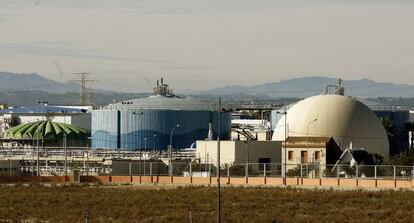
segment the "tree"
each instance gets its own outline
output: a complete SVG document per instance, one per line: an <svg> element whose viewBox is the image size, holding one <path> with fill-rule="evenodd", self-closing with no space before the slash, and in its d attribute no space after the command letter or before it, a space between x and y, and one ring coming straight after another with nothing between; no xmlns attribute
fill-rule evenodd
<svg viewBox="0 0 414 223"><path fill-rule="evenodd" d="M409 166L413 166L414 164L414 149L408 149L408 150L404 152L393 156L389 158L384 160L383 165L390 165Z"/></svg>
<svg viewBox="0 0 414 223"><path fill-rule="evenodd" d="M396 148L392 148L394 147L393 140L394 142L394 124L392 120L388 117L381 117L380 119L383 126L386 132L389 143L389 146L392 152Z"/></svg>
<svg viewBox="0 0 414 223"><path fill-rule="evenodd" d="M389 139L392 139L394 136L393 131L394 133L394 124L392 120L387 117L383 117L382 116L381 121L385 129L387 135Z"/></svg>

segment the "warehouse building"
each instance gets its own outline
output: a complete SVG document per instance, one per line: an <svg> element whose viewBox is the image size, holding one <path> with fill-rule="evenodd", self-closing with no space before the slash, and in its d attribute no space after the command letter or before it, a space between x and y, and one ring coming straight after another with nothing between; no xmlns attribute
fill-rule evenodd
<svg viewBox="0 0 414 223"><path fill-rule="evenodd" d="M197 140L208 138L216 138L218 133L219 125L218 127L219 114L215 105L203 103L189 98L182 98L174 95L167 84L161 80L154 89L154 94L149 97L125 101L109 105L98 110L92 111L92 148L99 148L120 149L131 150L166 150L171 140L173 148L177 149L190 148L193 143ZM226 112L221 112L221 125L220 127L222 139L229 139L230 135L231 114Z"/></svg>

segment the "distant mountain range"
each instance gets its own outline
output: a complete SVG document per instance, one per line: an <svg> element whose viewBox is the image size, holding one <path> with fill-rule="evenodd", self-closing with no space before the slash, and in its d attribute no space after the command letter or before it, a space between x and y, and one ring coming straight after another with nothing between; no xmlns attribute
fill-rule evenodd
<svg viewBox="0 0 414 223"><path fill-rule="evenodd" d="M319 94L323 91L324 87L329 84L337 84L339 79L319 76L309 77L295 78L272 83L268 83L252 86L247 86L233 85L214 89L204 92L198 92L202 94L226 95L229 94L233 95L236 94L263 94L273 98L288 97L306 97ZM361 97L414 97L414 86L404 84L382 83L367 79L363 79L359 80L344 80L343 85L345 88L345 94L350 96Z"/></svg>
<svg viewBox="0 0 414 223"><path fill-rule="evenodd" d="M40 75L35 73L29 74L19 74L7 72L0 72L0 91L9 91L32 90L39 90L51 93L62 93L79 91L79 85L72 83L63 83L48 79Z"/></svg>
<svg viewBox="0 0 414 223"><path fill-rule="evenodd" d="M337 84L338 80L333 78L317 76L296 78L276 82L268 83L252 86L247 86L233 85L214 89L207 91L192 93L192 95L209 95L214 97L214 95L224 95L228 98L243 98L242 95L251 95L262 98L301 98L319 94L323 91L324 87L329 84ZM72 83L64 83L48 79L36 73L30 74L19 74L8 72L0 72L0 92L13 91L42 91L55 94L61 94L75 92L79 92L79 85ZM404 84L382 83L367 79L359 80L344 80L343 85L345 88L345 94L350 96L361 97L414 97L414 86ZM116 93L110 91L95 89L97 93L108 94Z"/></svg>

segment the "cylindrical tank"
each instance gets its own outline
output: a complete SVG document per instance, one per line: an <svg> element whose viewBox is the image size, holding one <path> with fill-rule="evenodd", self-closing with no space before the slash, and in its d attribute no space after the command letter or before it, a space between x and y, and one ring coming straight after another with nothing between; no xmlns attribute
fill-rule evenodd
<svg viewBox="0 0 414 223"><path fill-rule="evenodd" d="M383 110L374 110L375 114L382 119L387 119L391 121L390 129L386 129L393 135L390 138L390 154L395 155L393 154L398 154L402 152L407 150L409 145L408 137L408 133L406 129L406 125L409 121L409 110L393 110L391 109L387 110Z"/></svg>
<svg viewBox="0 0 414 223"><path fill-rule="evenodd" d="M189 148L194 141L208 138L209 134L209 126L210 122L212 126L213 139L217 139L218 125L218 113L215 109L215 106L203 103L190 99L185 99L162 95L156 95L146 98L132 100L114 104L105 107L100 110L92 111L92 148L106 148L132 150L140 150L144 149L151 150L166 150L170 142L170 137L173 130L172 139L172 144L173 148L178 149ZM231 120L231 114L226 112L221 114L221 139L229 139Z"/></svg>

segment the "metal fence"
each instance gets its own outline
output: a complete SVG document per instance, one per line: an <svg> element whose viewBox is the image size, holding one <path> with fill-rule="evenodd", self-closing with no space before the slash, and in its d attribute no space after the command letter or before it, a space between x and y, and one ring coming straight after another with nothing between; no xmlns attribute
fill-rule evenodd
<svg viewBox="0 0 414 223"><path fill-rule="evenodd" d="M308 164L300 164L298 165L270 163L263 164L257 163L252 163L247 165L249 168L245 168L246 164L237 164L226 167L225 171L227 176L232 177L275 177L306 178L361 178L384 179L413 179L414 175L414 166L403 166L381 165L330 165Z"/></svg>
<svg viewBox="0 0 414 223"><path fill-rule="evenodd" d="M405 179L409 180L414 178L414 166L371 165L330 165L308 164L298 164L298 165L274 163L250 163L248 164L225 164L220 167L220 173L222 177L277 177L300 178L356 178L379 179ZM90 175L137 176L156 176L215 177L217 173L217 167L212 163L199 163L189 160L172 160L170 165L169 159L151 160L112 160L110 164L84 159L80 160L68 159L67 167L67 174L72 175L74 171L78 171L82 175ZM38 168L37 161L29 159L20 161L4 160L0 164L0 175L26 175L59 176L66 175L64 160L53 161L41 160Z"/></svg>
<svg viewBox="0 0 414 223"><path fill-rule="evenodd" d="M221 177L277 177L300 178L356 178L379 179L413 179L414 175L414 166L371 165L333 165L305 164L297 165L274 163L249 163L246 169L246 164L221 165L220 170ZM175 176L210 177L216 177L217 167L211 163L199 163L179 161L173 161L170 166L162 162L144 162L127 162L124 166L123 171L119 171L113 164L111 175L133 175L152 176L150 175L166 176L170 175Z"/></svg>

